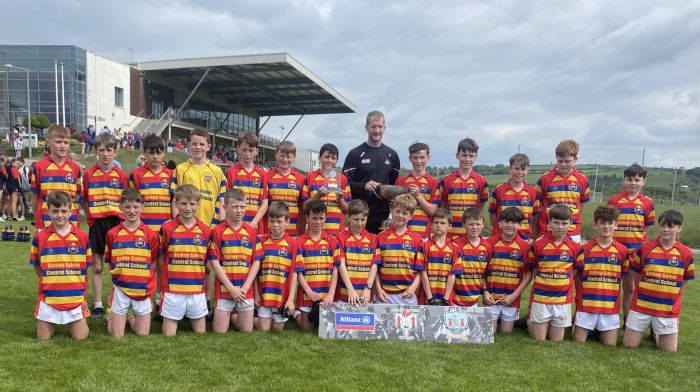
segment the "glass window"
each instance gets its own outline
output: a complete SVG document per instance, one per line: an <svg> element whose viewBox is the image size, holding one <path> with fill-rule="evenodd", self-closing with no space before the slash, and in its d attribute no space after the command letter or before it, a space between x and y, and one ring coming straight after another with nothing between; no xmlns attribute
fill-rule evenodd
<svg viewBox="0 0 700 392"><path fill-rule="evenodd" d="M22 46L18 47L7 47L7 57L10 59L36 59L37 55L37 47L25 47Z"/></svg>
<svg viewBox="0 0 700 392"><path fill-rule="evenodd" d="M124 104L123 99L124 101L124 91L123 89L119 87L115 87L115 106L118 107L122 108Z"/></svg>
<svg viewBox="0 0 700 392"><path fill-rule="evenodd" d="M38 57L42 59L57 59L55 58L61 59L70 58L71 52L70 47L63 47L45 46L47 47L41 46L43 47L38 47Z"/></svg>

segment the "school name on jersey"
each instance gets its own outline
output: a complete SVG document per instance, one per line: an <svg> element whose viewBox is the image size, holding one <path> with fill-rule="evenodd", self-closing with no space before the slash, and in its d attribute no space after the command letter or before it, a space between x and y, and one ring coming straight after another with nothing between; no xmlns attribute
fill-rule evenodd
<svg viewBox="0 0 700 392"><path fill-rule="evenodd" d="M585 278L585 282L596 283L606 283L615 284L619 283L619 279L613 277L593 276L589 276Z"/></svg>
<svg viewBox="0 0 700 392"><path fill-rule="evenodd" d="M540 272L538 274L539 277L549 279L567 279L569 274L563 273L541 272Z"/></svg>
<svg viewBox="0 0 700 392"><path fill-rule="evenodd" d="M171 259L169 262L170 265L182 265L199 266L203 266L204 264L204 260L188 259Z"/></svg>
<svg viewBox="0 0 700 392"><path fill-rule="evenodd" d="M430 276L429 279L429 281L434 282L445 282L447 281L447 277L443 276Z"/></svg>
<svg viewBox="0 0 700 392"><path fill-rule="evenodd" d="M149 268L148 264L129 262L116 262L114 268L135 269L144 269L144 270ZM149 261L145 258L141 258L143 262L147 262ZM137 261L139 260L135 260L133 261Z"/></svg>
<svg viewBox="0 0 700 392"><path fill-rule="evenodd" d="M66 276L81 275L85 274L79 269L62 269L60 270L49 270L45 271L44 275L47 276Z"/></svg>
<svg viewBox="0 0 700 392"><path fill-rule="evenodd" d="M223 260L220 264L224 267L246 267L248 266L248 262L244 260ZM240 255L237 256L241 257L245 257L246 256Z"/></svg>
<svg viewBox="0 0 700 392"><path fill-rule="evenodd" d="M370 271L371 267L370 263L368 261L367 265L348 265L347 268L348 271L357 272L366 272Z"/></svg>
<svg viewBox="0 0 700 392"><path fill-rule="evenodd" d="M170 203L166 201L146 201L144 204L145 207L149 207L153 208L158 207L166 208L170 208Z"/></svg>
<svg viewBox="0 0 700 392"><path fill-rule="evenodd" d="M383 265L382 263L383 268L406 268L410 266L404 261L399 261L391 262L390 260L388 263L386 258L383 259Z"/></svg>
<svg viewBox="0 0 700 392"><path fill-rule="evenodd" d="M261 275L267 275L272 276L285 277L287 274L287 272L279 270L272 269L268 270L269 269L265 269L261 271Z"/></svg>
<svg viewBox="0 0 700 392"><path fill-rule="evenodd" d="M94 207L98 207L110 205L111 206L116 206L119 204L118 201L108 200L104 200L102 201L98 201L92 202L91 206Z"/></svg>
<svg viewBox="0 0 700 392"><path fill-rule="evenodd" d="M492 271L489 275L495 277L514 278L518 278L519 274L515 271L510 272L508 271Z"/></svg>
<svg viewBox="0 0 700 392"><path fill-rule="evenodd" d="M590 278L599 277L613 277L617 278L620 273L620 272L611 271L599 270L593 270L589 272L589 276L588 277L590 281ZM591 275L595 275L596 276L591 276Z"/></svg>
<svg viewBox="0 0 700 392"><path fill-rule="evenodd" d="M46 263L46 267L44 267L48 269L52 269L69 268L67 269L83 268L83 264L81 263L65 262L52 262L50 263Z"/></svg>
<svg viewBox="0 0 700 392"><path fill-rule="evenodd" d="M675 274L671 274L662 272L651 271L647 271L646 276L648 278L655 278L667 280L677 280L677 276Z"/></svg>
<svg viewBox="0 0 700 392"><path fill-rule="evenodd" d="M674 280L668 280L659 278L655 278L645 277L645 278L641 280L646 283L664 286L678 287L678 282Z"/></svg>

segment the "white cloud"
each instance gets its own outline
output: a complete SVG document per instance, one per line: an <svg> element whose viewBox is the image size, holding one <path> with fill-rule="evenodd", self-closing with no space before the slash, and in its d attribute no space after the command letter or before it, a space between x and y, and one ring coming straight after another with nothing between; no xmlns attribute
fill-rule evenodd
<svg viewBox="0 0 700 392"><path fill-rule="evenodd" d="M479 142L481 163L504 163L519 146L537 163L550 162L559 139L574 138L582 144L580 162L593 162L599 157L607 163L627 164L640 159L642 149L646 148L648 165L700 166L697 150L700 145L700 77L696 69L700 55L700 3L684 1L593 1L577 2L543 1L408 1L396 2L299 0L246 2L214 1L109 1L97 2L15 2L0 29L6 43L74 44L123 61L129 60L131 47L139 60L285 51L292 55L358 106L357 114L304 117L290 138L301 146L317 147L324 141L334 141L344 153L366 138L363 128L365 112L378 109L386 113L389 127L384 140L405 158L408 145L417 139L431 144L433 165L451 165L458 140L469 135ZM279 124L290 130L297 118L292 116L271 119L263 132L279 137ZM24 15L32 15L32 21L23 20Z"/></svg>

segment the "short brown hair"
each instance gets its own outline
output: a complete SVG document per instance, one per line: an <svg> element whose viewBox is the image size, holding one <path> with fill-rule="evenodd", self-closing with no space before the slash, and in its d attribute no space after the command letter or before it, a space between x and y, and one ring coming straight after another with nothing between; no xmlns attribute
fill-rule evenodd
<svg viewBox="0 0 700 392"><path fill-rule="evenodd" d="M436 209L433 213L431 217L431 222L435 220L433 219L440 218L447 219L447 220L451 225L452 221L452 215L450 211L448 209L440 207Z"/></svg>
<svg viewBox="0 0 700 392"><path fill-rule="evenodd" d="M569 139L561 141L556 148L555 153L557 157L562 157L571 156L577 159L579 150L579 145L576 141Z"/></svg>
<svg viewBox="0 0 700 392"><path fill-rule="evenodd" d="M293 142L285 140L285 141L280 142L276 147L276 151L277 153L286 154L292 154L296 155L296 147Z"/></svg>
<svg viewBox="0 0 700 392"><path fill-rule="evenodd" d="M228 205L231 201L240 201L245 202L246 200L246 196L245 194L242 190L235 188L227 191L224 195L224 204Z"/></svg>
<svg viewBox="0 0 700 392"><path fill-rule="evenodd" d="M514 167L526 168L528 167L530 163L529 158L526 154L518 153L514 155L509 159L509 165L511 168Z"/></svg>
<svg viewBox="0 0 700 392"><path fill-rule="evenodd" d="M521 223L525 218L523 212L519 208L514 206L510 206L503 210L499 215L498 221L501 221Z"/></svg>
<svg viewBox="0 0 700 392"><path fill-rule="evenodd" d="M619 216L619 212L614 206L610 205L599 205L594 211L594 223L605 222L616 222Z"/></svg>
<svg viewBox="0 0 700 392"><path fill-rule="evenodd" d="M278 201L271 203L267 213L269 218L282 218L289 219L289 208L286 204L282 202Z"/></svg>
<svg viewBox="0 0 700 392"><path fill-rule="evenodd" d="M549 215L550 219L567 220L572 220L572 213L571 209L567 206L563 204L555 204L549 211Z"/></svg>
<svg viewBox="0 0 700 392"><path fill-rule="evenodd" d="M321 213L326 214L327 212L327 207L325 203L320 200L311 199L305 206L305 211L307 216L312 213L319 214Z"/></svg>
<svg viewBox="0 0 700 392"><path fill-rule="evenodd" d="M468 219L477 220L484 220L484 217L483 212L481 208L470 207L465 209L462 216L463 220L465 224Z"/></svg>
<svg viewBox="0 0 700 392"><path fill-rule="evenodd" d="M128 202L130 201L142 203L144 202L143 198L141 194L136 188L130 187L123 190L120 197L120 203Z"/></svg>
<svg viewBox="0 0 700 392"><path fill-rule="evenodd" d="M251 147L257 148L259 145L259 138L254 134L250 132L243 132L238 136L238 140L239 146L244 143Z"/></svg>
<svg viewBox="0 0 700 392"><path fill-rule="evenodd" d="M102 133L95 138L94 142L94 146L96 149L102 146L107 149L111 149L113 150L117 148L118 143L115 137L110 134L106 133Z"/></svg>
<svg viewBox="0 0 700 392"><path fill-rule="evenodd" d="M361 199L353 199L348 205L348 216L357 215L363 215L367 216L369 212L369 208L367 203Z"/></svg>
<svg viewBox="0 0 700 392"><path fill-rule="evenodd" d="M189 184L185 184L178 187L174 192L174 198L176 201L187 200L193 200L198 202L201 198L201 193L199 189L193 185Z"/></svg>
<svg viewBox="0 0 700 392"><path fill-rule="evenodd" d="M64 139L66 138L70 138L70 130L67 128L60 125L52 125L48 128L47 139L51 140L55 138L60 138Z"/></svg>
<svg viewBox="0 0 700 392"><path fill-rule="evenodd" d="M430 154L430 150L429 146L425 143L419 142L415 142L408 147L409 155L416 153L420 152L419 151L423 150L427 153L425 154Z"/></svg>
<svg viewBox="0 0 700 392"><path fill-rule="evenodd" d="M479 147L475 140L474 140L470 138L465 138L461 140L460 140L458 144L457 153L465 152L477 154L479 149Z"/></svg>
<svg viewBox="0 0 700 392"><path fill-rule="evenodd" d="M48 194L47 199L47 203L49 207L54 207L59 208L67 205L70 206L72 201L70 195L63 191L53 191Z"/></svg>
<svg viewBox="0 0 700 392"><path fill-rule="evenodd" d="M415 199L412 195L408 194L403 194L395 197L390 203L390 209L400 209L405 210L413 214L417 205L417 203Z"/></svg>
<svg viewBox="0 0 700 392"><path fill-rule="evenodd" d="M208 131L202 128L194 128L190 133L187 140L190 142L193 136L198 136L202 137L206 139L207 143L210 143L209 135Z"/></svg>

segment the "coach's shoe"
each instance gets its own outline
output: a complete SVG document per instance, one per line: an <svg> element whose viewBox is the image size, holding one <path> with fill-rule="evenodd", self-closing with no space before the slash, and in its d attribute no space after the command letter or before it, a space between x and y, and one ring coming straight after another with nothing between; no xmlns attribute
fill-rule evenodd
<svg viewBox="0 0 700 392"><path fill-rule="evenodd" d="M528 329L527 320L527 316L523 317L522 317L515 321L514 326L519 329L526 330Z"/></svg>
<svg viewBox="0 0 700 392"><path fill-rule="evenodd" d="M96 320L104 317L104 309L101 307L97 307L93 309L92 308L90 319Z"/></svg>

